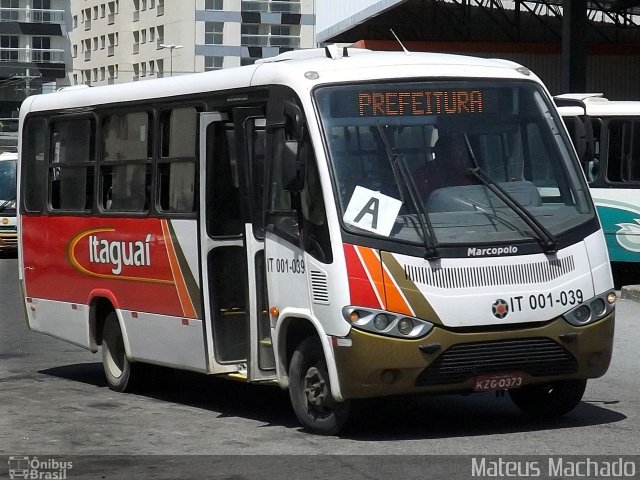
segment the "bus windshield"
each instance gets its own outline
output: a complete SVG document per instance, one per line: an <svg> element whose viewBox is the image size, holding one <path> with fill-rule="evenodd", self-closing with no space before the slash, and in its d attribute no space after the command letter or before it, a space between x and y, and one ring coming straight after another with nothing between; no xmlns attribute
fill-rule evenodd
<svg viewBox="0 0 640 480"><path fill-rule="evenodd" d="M15 209L16 191L16 160L9 160L7 161L0 161L0 211L5 211L11 209Z"/></svg>
<svg viewBox="0 0 640 480"><path fill-rule="evenodd" d="M338 203L345 228L353 233L371 233L394 240L431 246L499 242L536 241L549 244L565 232L593 219L594 213L586 185L570 152L568 140L558 127L558 118L540 87L531 82L473 80L450 81L377 83L320 87L314 93L332 167Z"/></svg>

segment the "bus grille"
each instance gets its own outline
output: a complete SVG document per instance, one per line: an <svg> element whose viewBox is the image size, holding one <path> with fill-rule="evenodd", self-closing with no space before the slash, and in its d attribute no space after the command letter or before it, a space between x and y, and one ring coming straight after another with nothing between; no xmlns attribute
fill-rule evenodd
<svg viewBox="0 0 640 480"><path fill-rule="evenodd" d="M457 267L435 268L408 265L404 266L405 277L415 283L448 289L455 288L473 288L483 286L527 285L533 283L547 283L575 270L575 264L573 256L570 256L549 261L536 262L526 264L467 267Z"/></svg>
<svg viewBox="0 0 640 480"><path fill-rule="evenodd" d="M578 368L577 361L573 355L557 343L547 338L530 338L461 344L453 346L446 351L420 374L416 382L416 386L425 386L441 384L458 383L479 375L506 372L524 372L534 376L549 376L576 373Z"/></svg>

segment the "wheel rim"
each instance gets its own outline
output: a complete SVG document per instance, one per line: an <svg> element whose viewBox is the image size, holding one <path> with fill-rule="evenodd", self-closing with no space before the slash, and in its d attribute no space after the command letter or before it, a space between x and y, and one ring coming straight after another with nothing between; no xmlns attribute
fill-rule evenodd
<svg viewBox="0 0 640 480"><path fill-rule="evenodd" d="M328 382L322 369L315 366L313 366L308 369L306 374L303 379L302 383L303 391L308 413L317 418L321 418L326 417L332 413L333 405L333 399L331 395Z"/></svg>
<svg viewBox="0 0 640 480"><path fill-rule="evenodd" d="M107 342L108 351L107 360L107 367L111 375L115 378L120 378L124 370L125 358L124 346L123 344L121 334L114 335L113 342Z"/></svg>

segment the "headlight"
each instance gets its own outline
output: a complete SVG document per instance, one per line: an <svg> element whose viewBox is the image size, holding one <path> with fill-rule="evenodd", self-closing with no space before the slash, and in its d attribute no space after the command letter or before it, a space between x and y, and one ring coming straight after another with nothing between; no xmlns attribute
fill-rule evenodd
<svg viewBox="0 0 640 480"><path fill-rule="evenodd" d="M380 313L374 316L373 323L376 330L381 331L385 330L389 325L389 318L384 313Z"/></svg>
<svg viewBox="0 0 640 480"><path fill-rule="evenodd" d="M590 324L601 319L613 311L616 298L615 292L611 291L592 298L575 307L564 315L566 321L575 326L582 326Z"/></svg>
<svg viewBox="0 0 640 480"><path fill-rule="evenodd" d="M398 322L398 330L404 335L408 335L412 332L413 328L413 323L411 319L406 317L402 317Z"/></svg>
<svg viewBox="0 0 640 480"><path fill-rule="evenodd" d="M413 317L395 314L391 312L360 308L352 306L342 308L343 317L355 328L377 334L400 338L408 339L418 338L424 336L433 328L433 324L427 321Z"/></svg>

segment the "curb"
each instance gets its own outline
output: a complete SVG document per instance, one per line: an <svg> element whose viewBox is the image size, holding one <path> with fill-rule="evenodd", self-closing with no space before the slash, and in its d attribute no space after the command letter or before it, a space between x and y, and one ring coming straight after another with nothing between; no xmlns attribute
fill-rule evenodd
<svg viewBox="0 0 640 480"><path fill-rule="evenodd" d="M622 286L620 293L620 298L622 299L640 302L640 285L630 285L628 286Z"/></svg>

